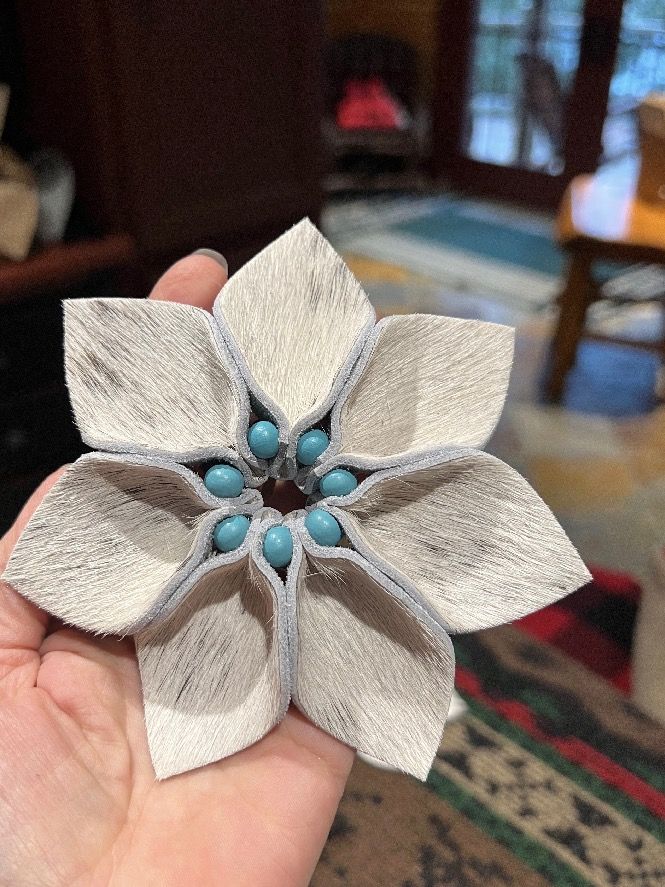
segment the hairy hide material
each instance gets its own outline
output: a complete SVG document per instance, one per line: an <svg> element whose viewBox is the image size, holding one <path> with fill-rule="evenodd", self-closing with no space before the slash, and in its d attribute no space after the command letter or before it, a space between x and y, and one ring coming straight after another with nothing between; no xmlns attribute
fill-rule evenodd
<svg viewBox="0 0 665 887"><path fill-rule="evenodd" d="M427 776L445 724L453 685L454 663L451 641L432 624L414 615L355 563L340 557L320 558L307 553L301 568L298 583L298 648L296 684L297 705L320 727L348 744L421 779Z"/></svg>
<svg viewBox="0 0 665 887"><path fill-rule="evenodd" d="M229 372L213 334L212 319L202 309L168 302L126 299L92 299L65 301L65 338L67 382L77 423L84 440L92 446L102 449L146 450L154 453L187 454L212 447L229 447L235 444L238 407Z"/></svg>
<svg viewBox="0 0 665 887"><path fill-rule="evenodd" d="M272 590L261 573L250 570L249 556L240 562L211 570L202 576L177 609L165 620L137 635L136 643L145 703L145 717L152 759L157 777L161 779L223 758L260 739L280 718L280 683Z"/></svg>
<svg viewBox="0 0 665 887"><path fill-rule="evenodd" d="M165 466L131 465L103 454L89 454L72 465L48 494L29 522L13 552L3 578L39 607L71 624L94 632L123 634L149 610L166 584L186 562L193 548L199 528L209 511L183 477Z"/></svg>
<svg viewBox="0 0 665 887"><path fill-rule="evenodd" d="M530 613L568 594L592 578L552 513L525 480L510 467L486 453L478 452L419 470L416 463L404 475L383 478L377 473L351 504L336 509L364 554L400 584L415 587L435 608L452 631L468 631L498 625Z"/></svg>
<svg viewBox="0 0 665 887"><path fill-rule="evenodd" d="M354 276L312 224L304 219L235 274L217 297L212 315L187 305L126 299L73 300L65 304L66 375L77 423L88 444L120 454L94 453L81 457L47 495L19 540L4 576L26 598L69 623L99 633L136 633L149 745L158 779L221 759L260 739L285 714L290 696L316 724L348 744L420 778L426 777L444 726L453 685L454 661L448 630L464 631L507 622L552 602L588 580L587 571L548 509L524 480L505 464L474 449L489 438L504 402L512 357L513 331L497 325L425 315L388 317L373 328L374 312ZM257 488L270 476L294 478L307 494L315 490L318 477L338 463L372 473L350 495L320 501L343 525L347 537L338 548L318 547L305 529L303 509L284 516L264 505ZM247 487L237 499L217 499L184 463L213 460L237 465ZM271 462L255 458L246 444L250 408L278 423L279 448ZM265 530L282 522L293 532L293 558L285 579L269 565L262 551ZM296 463L297 436L330 414L330 445L311 468ZM252 517L243 544L227 554L214 554L211 539L216 522L238 512Z"/></svg>
<svg viewBox="0 0 665 887"><path fill-rule="evenodd" d="M514 334L512 328L482 322L424 315L408 315L387 318L379 324L371 356L360 374L356 373L340 397L341 453L364 457L392 457L408 452L447 445L482 446L489 437L503 408L512 360Z"/></svg>
<svg viewBox="0 0 665 887"><path fill-rule="evenodd" d="M279 407L291 425L317 408L328 396L356 340L374 319L374 312L362 289L342 260L309 220L304 220L271 244L235 274L220 292L215 313L227 326L258 389Z"/></svg>

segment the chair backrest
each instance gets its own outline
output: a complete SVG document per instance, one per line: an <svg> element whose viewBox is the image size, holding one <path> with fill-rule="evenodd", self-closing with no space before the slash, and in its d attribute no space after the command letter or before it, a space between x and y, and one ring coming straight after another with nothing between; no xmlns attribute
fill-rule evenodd
<svg viewBox="0 0 665 887"><path fill-rule="evenodd" d="M640 138L640 172L637 189L639 199L655 204L665 210L665 93L651 93L644 98L639 107L638 115Z"/></svg>
<svg viewBox="0 0 665 887"><path fill-rule="evenodd" d="M333 113L344 94L345 83L352 79L364 80L376 76L380 77L394 96L398 98L408 111L413 112L416 108L419 96L418 58L415 49L405 42L396 38L370 33L358 33L331 40L327 49L327 80L326 107L328 112Z"/></svg>

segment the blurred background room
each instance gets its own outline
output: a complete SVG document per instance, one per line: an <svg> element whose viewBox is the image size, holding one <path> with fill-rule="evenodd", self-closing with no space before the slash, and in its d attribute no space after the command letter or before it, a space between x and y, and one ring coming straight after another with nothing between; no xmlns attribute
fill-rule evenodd
<svg viewBox="0 0 665 887"><path fill-rule="evenodd" d="M665 720L665 10L663 0L343 0L272 3L81 0L6 0L0 10L0 530L8 528L25 498L45 475L84 451L69 410L62 369L61 299L96 295L142 297L171 262L197 248L211 247L227 256L230 273L303 216L311 216L344 257L380 313L427 312L506 323L518 330L509 402L488 449L524 474L557 516L595 576L592 585L511 628L456 642L460 688L476 727L451 726L456 753L442 751L422 798L407 778L362 771L345 799L314 881L319 884L657 884L661 877L629 847L633 832L609 835L597 818L620 810L628 824L665 840L654 823L664 812L665 776L657 765ZM501 809L475 768L488 745L490 728L557 774L529 775ZM561 775L595 796L597 817L575 813L577 834L546 833L537 801ZM382 868L396 851L372 852L374 818L388 807L396 818L382 821L407 864L393 860L390 878ZM506 699L524 707L520 717L479 690L490 673ZM551 738L565 722L590 753L576 755ZM601 843L624 847L611 864L598 862ZM594 754L641 781L639 790L605 766ZM434 876L425 879L427 847Z"/></svg>

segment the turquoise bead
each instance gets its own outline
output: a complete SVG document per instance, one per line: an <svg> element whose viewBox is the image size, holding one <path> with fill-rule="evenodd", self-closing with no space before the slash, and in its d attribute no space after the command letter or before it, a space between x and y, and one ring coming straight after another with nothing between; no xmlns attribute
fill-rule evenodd
<svg viewBox="0 0 665 887"><path fill-rule="evenodd" d="M213 532L213 540L216 547L219 551L226 553L234 550L240 547L244 541L250 526L250 521L245 515L236 515L225 519L217 524Z"/></svg>
<svg viewBox="0 0 665 887"><path fill-rule="evenodd" d="M269 564L275 568L279 568L286 567L291 561L293 554L293 542L290 530L285 526L281 525L277 525L272 527L266 532L263 543L263 554Z"/></svg>
<svg viewBox="0 0 665 887"><path fill-rule="evenodd" d="M302 465L307 466L313 465L316 460L328 447L330 443L328 435L323 431L319 429L311 429L303 434L298 440L296 454L297 461Z"/></svg>
<svg viewBox="0 0 665 887"><path fill-rule="evenodd" d="M342 535L342 531L340 525L334 517L326 511L322 509L314 509L307 514L304 522L305 526L309 533L316 542L323 546L334 546L338 544Z"/></svg>
<svg viewBox="0 0 665 887"><path fill-rule="evenodd" d="M323 496L344 496L350 493L358 486L358 482L356 478L350 471L341 468L332 470L323 476L319 483L319 489Z"/></svg>
<svg viewBox="0 0 665 887"><path fill-rule="evenodd" d="M279 448L279 433L277 428L274 423L265 420L261 420L250 426L247 437L250 450L257 457L263 459L271 459L276 456Z"/></svg>
<svg viewBox="0 0 665 887"><path fill-rule="evenodd" d="M214 495L221 498L235 498L240 495L244 487L244 479L242 473L236 468L232 466L224 464L219 464L210 468L206 473L204 479L204 486Z"/></svg>

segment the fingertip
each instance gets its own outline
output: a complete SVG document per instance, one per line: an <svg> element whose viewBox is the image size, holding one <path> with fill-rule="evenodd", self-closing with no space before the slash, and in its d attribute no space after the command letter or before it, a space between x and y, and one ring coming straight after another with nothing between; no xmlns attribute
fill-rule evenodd
<svg viewBox="0 0 665 887"><path fill-rule="evenodd" d="M301 748L305 748L325 765L326 769L338 779L341 784L345 783L355 758L355 750L317 726L298 709L295 705L291 705L282 724L289 734L292 741Z"/></svg>
<svg viewBox="0 0 665 887"><path fill-rule="evenodd" d="M168 269L156 283L149 297L156 300L169 301L192 305L210 311L216 297L228 278L226 263L221 255L211 250L201 250L178 261Z"/></svg>
<svg viewBox="0 0 665 887"><path fill-rule="evenodd" d="M228 275L228 263L226 259L222 254L215 250L207 248L202 248L195 251L192 255L203 255L211 259L221 266Z"/></svg>

